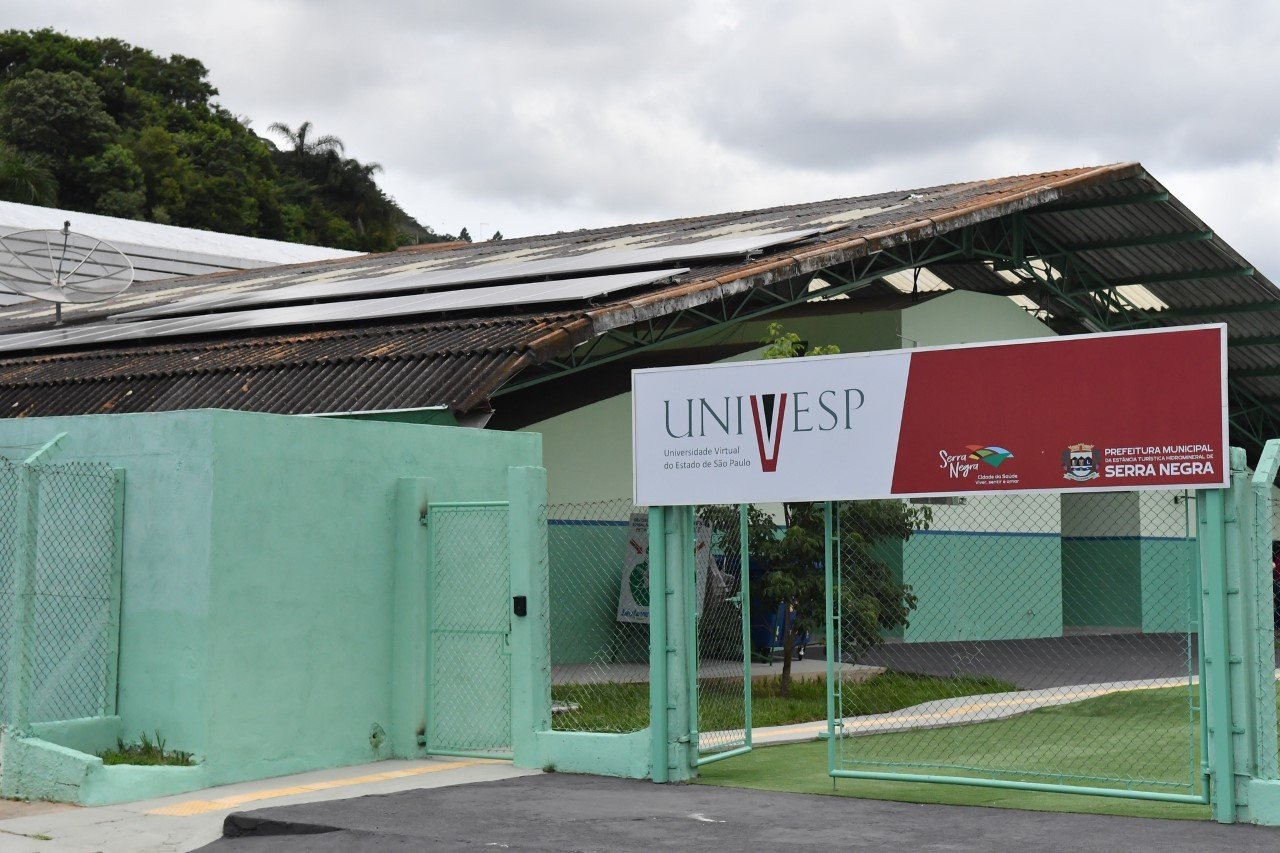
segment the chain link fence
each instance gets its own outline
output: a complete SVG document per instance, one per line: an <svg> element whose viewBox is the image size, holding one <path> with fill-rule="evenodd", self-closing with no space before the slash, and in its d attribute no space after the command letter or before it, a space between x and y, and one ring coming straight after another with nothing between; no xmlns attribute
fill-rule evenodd
<svg viewBox="0 0 1280 853"><path fill-rule="evenodd" d="M510 629L510 578L508 508L505 504L467 505L432 504L428 519L432 563L429 662L431 702L426 734L428 751L445 755L450 752L508 754L511 749L510 657L507 646Z"/></svg>
<svg viewBox="0 0 1280 853"><path fill-rule="evenodd" d="M701 559L695 552L695 563L705 577L697 579L703 588L697 635L699 751L705 754L734 750L748 745L749 712L744 683L750 663L748 646L744 645L741 574L743 570L739 505L708 505L697 508L697 524L706 531L695 537L695 548L704 542L710 549L710 559Z"/></svg>
<svg viewBox="0 0 1280 853"><path fill-rule="evenodd" d="M24 723L110 715L115 712L119 606L122 498L120 474L105 464L82 462L24 465L0 459L0 637L0 707L4 722Z"/></svg>
<svg viewBox="0 0 1280 853"><path fill-rule="evenodd" d="M629 499L555 504L546 507L552 689L552 726L554 730L621 733L639 731L649 725L649 591L647 512L636 509Z"/></svg>
<svg viewBox="0 0 1280 853"><path fill-rule="evenodd" d="M1257 629L1260 634L1260 648L1273 650L1276 667L1271 683L1259 685L1259 695L1264 696L1274 694L1276 698L1278 737L1280 739L1280 541L1276 541L1280 535L1280 499L1275 498L1273 489L1273 495L1268 502L1270 513L1259 512L1254 515L1259 528L1254 532L1265 552L1270 554L1270 583L1271 597L1267 598L1266 579L1259 598L1260 602L1257 617ZM1280 746L1271 767L1262 768L1272 778L1280 778Z"/></svg>
<svg viewBox="0 0 1280 853"><path fill-rule="evenodd" d="M842 769L1015 780L1198 794L1201 785L1197 694L1195 505L1187 493L1154 492L980 496L916 502L870 501L838 504L835 587L841 672L836 685L839 721L837 760Z"/></svg>

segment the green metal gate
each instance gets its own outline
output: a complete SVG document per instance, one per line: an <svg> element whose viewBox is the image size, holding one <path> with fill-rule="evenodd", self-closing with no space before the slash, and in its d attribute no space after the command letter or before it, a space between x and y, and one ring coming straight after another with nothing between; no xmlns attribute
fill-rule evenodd
<svg viewBox="0 0 1280 853"><path fill-rule="evenodd" d="M957 784L1207 804L1206 748L1198 681L1206 661L1197 636L1202 622L1195 495L1179 491L1076 496L1069 524L1066 498L1043 494L936 500L930 505L888 501L826 504L828 659L828 769L831 777ZM874 601L867 589L884 589L883 574L894 575L910 611L907 621L877 625L874 614L899 603ZM867 679L891 679L875 690L864 690Z"/></svg>
<svg viewBox="0 0 1280 853"><path fill-rule="evenodd" d="M511 593L508 506L507 502L432 503L427 514L429 564L427 585L429 626L426 661L428 694L425 740L428 753L472 757L511 758L512 746L510 633L511 629Z"/></svg>
<svg viewBox="0 0 1280 853"><path fill-rule="evenodd" d="M694 593L686 598L694 609L687 622L693 629L696 671L692 687L696 698L697 764L701 765L740 755L751 751L751 709L752 701L748 524L747 505L718 505L699 507L691 548L694 554Z"/></svg>

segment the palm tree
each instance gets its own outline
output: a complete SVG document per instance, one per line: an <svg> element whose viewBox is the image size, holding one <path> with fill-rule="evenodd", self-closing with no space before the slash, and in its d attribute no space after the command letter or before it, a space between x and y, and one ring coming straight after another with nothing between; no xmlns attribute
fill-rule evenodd
<svg viewBox="0 0 1280 853"><path fill-rule="evenodd" d="M330 152L344 153L345 147L343 142L336 136L329 134L321 136L313 141L308 139L313 126L310 121L304 121L298 127L296 131L292 129L284 122L274 122L269 126L269 130L283 137L290 145L294 154L298 156L309 155L318 155Z"/></svg>

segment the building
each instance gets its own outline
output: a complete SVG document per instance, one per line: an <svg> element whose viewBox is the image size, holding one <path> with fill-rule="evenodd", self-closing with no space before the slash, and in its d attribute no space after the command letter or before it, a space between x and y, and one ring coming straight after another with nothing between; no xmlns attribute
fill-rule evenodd
<svg viewBox="0 0 1280 853"><path fill-rule="evenodd" d="M117 301L68 309L65 326L53 327L46 309L24 303L0 308L0 416L15 418L223 409L291 415L330 415L539 433L549 482L549 516L559 522L550 538L551 655L555 663L624 659L643 650L619 645L625 632L614 618L619 562L630 514L629 374L636 367L751 358L771 321L779 321L813 344L837 344L845 352L1218 322L1229 327L1230 438L1253 454L1280 431L1280 296L1272 284L1138 164L1128 163L885 193L872 196L459 246L444 245L137 285ZM1184 571L1195 555L1194 517L1184 494L1127 492L1110 495L998 495L934 504L932 525L883 556L922 601L902 637L907 642L1055 637L1076 629L1184 634L1191 624ZM183 611L182 601L156 601L145 577L125 567L121 622ZM596 603L557 621L558 574L591 579ZM989 618L975 622L965 596L981 596Z"/></svg>

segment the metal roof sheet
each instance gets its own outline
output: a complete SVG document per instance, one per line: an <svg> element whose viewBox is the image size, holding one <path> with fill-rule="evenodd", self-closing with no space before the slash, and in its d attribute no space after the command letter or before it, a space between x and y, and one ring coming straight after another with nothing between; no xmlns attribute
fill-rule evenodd
<svg viewBox="0 0 1280 853"><path fill-rule="evenodd" d="M1079 249L1079 256L1102 275L1122 280L1150 274L1169 277L1248 265L1217 236L1162 243L1155 239L1210 230L1138 164L1118 164L749 211L452 247L430 253L402 252L197 278L180 287L172 283L143 284L128 295L131 307L143 308L202 293L215 297L323 281L358 281L367 276L410 275L416 270L461 269L488 262L576 257L598 247L661 246L764 229L824 229L803 246L769 249L758 257L693 261L682 275L602 302L535 313L519 306L488 308L456 317L395 318L277 332L259 330L232 337L192 336L165 341L92 346L67 352L13 353L0 358L0 415L12 416L215 406L296 413L447 405L462 411L486 406L489 396L527 368L568 358L577 345L619 330L720 301L747 289L846 265L854 259L969 225L1024 213L1046 237L1062 247L1107 246ZM1227 322L1232 339L1280 336L1280 293L1260 271L1250 275L1134 282L1150 305L1168 304L1169 310L1147 312L1156 324ZM928 270L951 287L990 293L1018 292L1007 276L980 262L935 264ZM1232 371L1280 369L1280 344L1231 348ZM0 333L48 329L48 317L25 306L0 307ZM1243 377L1238 386L1269 399L1280 399L1280 378L1267 375ZM901 300L902 281L850 293L853 300ZM102 322L117 306L78 308L72 320ZM1153 197L1157 201L1119 206L1088 206L1120 197ZM1058 309L1054 323L1079 321Z"/></svg>

